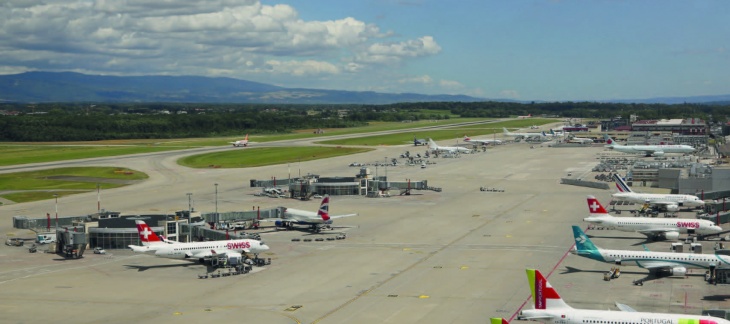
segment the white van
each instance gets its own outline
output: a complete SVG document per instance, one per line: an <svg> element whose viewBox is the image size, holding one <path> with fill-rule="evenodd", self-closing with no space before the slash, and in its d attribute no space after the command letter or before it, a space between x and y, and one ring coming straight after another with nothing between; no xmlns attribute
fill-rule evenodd
<svg viewBox="0 0 730 324"><path fill-rule="evenodd" d="M37 238L37 242L41 244L45 244L52 243L56 242L56 234L54 233L46 233L42 234L38 234Z"/></svg>

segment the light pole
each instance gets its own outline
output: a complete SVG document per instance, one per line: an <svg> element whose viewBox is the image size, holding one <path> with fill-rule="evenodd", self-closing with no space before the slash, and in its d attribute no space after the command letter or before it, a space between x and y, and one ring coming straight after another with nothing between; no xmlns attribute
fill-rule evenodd
<svg viewBox="0 0 730 324"><path fill-rule="evenodd" d="M55 216L56 232L58 232L58 194L54 193L55 203Z"/></svg>
<svg viewBox="0 0 730 324"><path fill-rule="evenodd" d="M191 241L192 229L191 223L192 203L192 197L193 193L186 193L186 194L188 197L188 227L189 231L187 239L189 243Z"/></svg>
<svg viewBox="0 0 730 324"><path fill-rule="evenodd" d="M218 183L215 183L215 206L216 222L218 222L218 187Z"/></svg>

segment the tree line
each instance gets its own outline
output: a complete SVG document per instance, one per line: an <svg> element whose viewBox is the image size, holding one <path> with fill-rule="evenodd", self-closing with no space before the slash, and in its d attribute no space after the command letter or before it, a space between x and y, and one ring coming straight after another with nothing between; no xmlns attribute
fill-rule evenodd
<svg viewBox="0 0 730 324"><path fill-rule="evenodd" d="M528 114L567 118L596 118L603 119L619 116L626 118L633 114L638 115L640 119L695 118L725 122L730 112L730 105L679 104L675 105L578 102L541 103L489 102L424 102L420 103L400 103L384 105L338 105L190 104L161 103L157 104L114 104L64 103L30 105L22 104L0 104L0 110L7 113L0 116L0 141L34 142L41 141L84 141L118 139L137 139L233 136L245 133L260 134L288 133L297 129L338 128L362 126L374 121L391 121L447 119L453 116L466 117L501 118Z"/></svg>

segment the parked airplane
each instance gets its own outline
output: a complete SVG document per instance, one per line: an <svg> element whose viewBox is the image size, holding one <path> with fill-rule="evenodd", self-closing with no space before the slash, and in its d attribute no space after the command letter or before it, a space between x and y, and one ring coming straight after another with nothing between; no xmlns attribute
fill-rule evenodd
<svg viewBox="0 0 730 324"><path fill-rule="evenodd" d="M417 139L415 136L413 141L414 145L415 146L426 145L428 144L427 140L423 139Z"/></svg>
<svg viewBox="0 0 730 324"><path fill-rule="evenodd" d="M569 143L587 144L591 144L594 143L594 140L590 138L585 138L573 136L569 139L568 140Z"/></svg>
<svg viewBox="0 0 730 324"><path fill-rule="evenodd" d="M445 152L450 153L469 153L472 151L471 150L465 147L453 146L440 146L435 143L430 137L429 140L429 149L433 151Z"/></svg>
<svg viewBox="0 0 730 324"><path fill-rule="evenodd" d="M229 144L231 144L235 147L247 147L248 145L248 135L247 133L245 137L243 140L239 140L234 142L229 142Z"/></svg>
<svg viewBox="0 0 730 324"><path fill-rule="evenodd" d="M694 147L687 145L669 145L665 144L659 145L622 145L616 144L614 140L606 134L602 134L606 142L605 147L617 151L626 153L645 154L645 156L661 156L667 153L692 153L696 150Z"/></svg>
<svg viewBox="0 0 730 324"><path fill-rule="evenodd" d="M657 205L670 212L678 211L680 207L698 207L704 205L704 201L697 197L698 196L683 194L660 194L638 193L634 192L616 172L613 177L617 188L619 192L612 194L612 197L618 200L627 201L637 203L648 203L651 205Z"/></svg>
<svg viewBox="0 0 730 324"><path fill-rule="evenodd" d="M530 118L532 117L531 114L529 114L525 116L517 116L517 118L521 119Z"/></svg>
<svg viewBox="0 0 730 324"><path fill-rule="evenodd" d="M724 230L709 220L695 219L661 218L631 217L615 217L609 214L594 196L588 196L587 201L590 216L584 219L584 221L603 226L612 229L628 232L638 232L645 235L650 238L655 239L664 238L670 240L677 240L680 234L715 234Z"/></svg>
<svg viewBox="0 0 730 324"><path fill-rule="evenodd" d="M318 233L325 228L331 228L334 219L353 216L357 216L359 214L351 214L331 216L329 214L329 206L330 196L326 195L322 201L319 210L316 212L301 210L290 208L284 208L283 217L279 218L271 218L261 219L261 221L274 222L277 227L283 227L290 228L296 225L305 225L310 227L314 231Z"/></svg>
<svg viewBox="0 0 730 324"><path fill-rule="evenodd" d="M510 132L505 128L503 128L503 132L504 136L512 137L517 138L526 138L524 139L531 138L535 138L544 139L545 137L544 132L540 133L539 132L525 133L516 133Z"/></svg>
<svg viewBox="0 0 730 324"><path fill-rule="evenodd" d="M226 240L214 241L183 243L167 240L156 235L144 221L140 220L135 220L136 226L143 246L132 245L128 245L134 252L141 253L151 253L159 257L178 259L182 259L202 262L213 257L225 257L229 259L240 259L243 253L252 253L257 257L259 253L269 250L269 247L260 241L251 239Z"/></svg>
<svg viewBox="0 0 730 324"><path fill-rule="evenodd" d="M492 139L473 139L465 135L463 139L464 142L482 144L480 145L498 144L502 144L502 140Z"/></svg>
<svg viewBox="0 0 730 324"><path fill-rule="evenodd" d="M533 309L521 310L517 318L521 320L531 320L546 323L573 324L599 323L624 324L642 323L663 324L729 324L730 321L716 317L695 315L647 312L639 312L627 305L616 303L620 311L580 309L572 308L561 298L557 291L547 280L539 270L526 269L527 276L533 302ZM491 324L506 324L506 320L502 322L492 320Z"/></svg>
<svg viewBox="0 0 730 324"><path fill-rule="evenodd" d="M598 261L617 265L636 266L647 269L651 272L667 272L673 276L684 276L689 268L707 269L721 265L730 265L730 259L727 255L718 253L712 254L679 253L671 252L636 251L628 250L613 250L601 249L595 246L592 242L579 227L574 225L572 227L576 244L571 253L580 256Z"/></svg>

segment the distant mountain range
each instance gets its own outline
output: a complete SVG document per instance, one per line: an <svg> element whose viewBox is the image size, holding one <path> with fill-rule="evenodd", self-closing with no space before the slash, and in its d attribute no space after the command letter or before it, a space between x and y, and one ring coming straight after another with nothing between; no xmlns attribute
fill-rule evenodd
<svg viewBox="0 0 730 324"><path fill-rule="evenodd" d="M473 102L477 101L528 102L505 99L492 99L480 98L463 95L428 95L413 93L389 93L293 88L287 88L249 81L223 77L173 76L112 76L90 75L68 72L27 72L13 75L0 75L0 102L40 103L47 102L173 102L196 103L256 103L289 104L385 104L401 102ZM672 97L661 98L604 100L600 102L634 103L662 103L666 104L689 103L728 104L730 100L730 95L718 95L714 96Z"/></svg>
<svg viewBox="0 0 730 324"><path fill-rule="evenodd" d="M387 93L287 88L231 78L218 78L191 76L133 76L127 77L90 75L67 72L28 72L19 74L0 76L0 102L40 103L45 102L174 102L197 103L252 103L307 104L319 103L338 104L384 104L400 102L453 101L472 102L486 99L460 95L427 95L412 93Z"/></svg>

